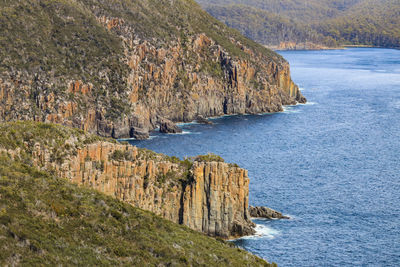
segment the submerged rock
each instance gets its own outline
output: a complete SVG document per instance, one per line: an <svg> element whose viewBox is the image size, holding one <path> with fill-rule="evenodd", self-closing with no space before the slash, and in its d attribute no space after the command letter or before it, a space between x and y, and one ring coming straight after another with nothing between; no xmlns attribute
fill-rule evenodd
<svg viewBox="0 0 400 267"><path fill-rule="evenodd" d="M274 210L267 207L257 207L249 206L249 208L250 216L256 218L278 219L290 219L290 217L286 216L279 212Z"/></svg>

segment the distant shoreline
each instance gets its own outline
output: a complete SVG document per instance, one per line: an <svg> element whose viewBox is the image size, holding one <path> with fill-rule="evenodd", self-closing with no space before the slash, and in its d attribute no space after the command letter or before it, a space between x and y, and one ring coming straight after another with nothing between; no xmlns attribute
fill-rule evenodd
<svg viewBox="0 0 400 267"><path fill-rule="evenodd" d="M313 51L332 50L344 50L350 48L371 48L390 49L395 49L399 51L400 47L384 47L380 46L364 45L345 45L337 47L326 47L321 45L320 47L304 48L298 48L300 49L294 48L281 48L278 46L270 46L264 45L265 47L274 51Z"/></svg>

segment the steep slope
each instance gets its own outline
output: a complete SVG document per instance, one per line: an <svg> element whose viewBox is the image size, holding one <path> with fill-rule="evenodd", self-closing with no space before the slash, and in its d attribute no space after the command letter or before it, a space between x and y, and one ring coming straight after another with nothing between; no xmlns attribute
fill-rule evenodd
<svg viewBox="0 0 400 267"><path fill-rule="evenodd" d="M267 11L289 18L293 18L300 19L302 16L302 20L306 23L310 23L337 16L341 11L349 8L363 0L309 0L305 1L299 0L220 0L199 0L197 1L203 5L218 5L225 6L231 4L237 4L244 5Z"/></svg>
<svg viewBox="0 0 400 267"><path fill-rule="evenodd" d="M280 56L245 38L236 31L227 27L206 13L193 0L99 0L79 0L73 1L57 0L19 1L1 0L0 21L1 25L0 52L0 119L6 121L22 119L51 122L77 127L102 136L147 138L149 131L166 119L174 121L190 121L200 116L206 117L227 114L282 111L282 105L306 101L291 79L288 63Z"/></svg>
<svg viewBox="0 0 400 267"><path fill-rule="evenodd" d="M64 179L57 178L47 172L40 172L20 160L12 160L8 154L0 153L0 266L52 266L56 265L79 266L271 266L267 262L243 250L236 248L230 243L208 237L183 226L178 225L93 190L78 187L69 183Z"/></svg>
<svg viewBox="0 0 400 267"><path fill-rule="evenodd" d="M147 150L137 148L128 144L120 144L113 140L106 139L77 130L55 125L30 122L23 122L0 124L0 130L3 134L0 138L0 151L15 159L44 171L49 171L58 177L65 178L70 182L92 188L138 207L155 213L175 223L182 224L211 236L226 238L238 237L254 233L254 225L251 221L248 208L249 190L249 180L247 171L233 164L224 163L222 158L214 155L201 156L183 161Z"/></svg>
<svg viewBox="0 0 400 267"><path fill-rule="evenodd" d="M297 23L297 22L288 16L284 16L265 10L251 7L247 5L234 5L225 6L217 5L210 6L206 8L208 12L230 27L237 29L246 36L258 42L275 48L280 46L294 44L295 47L302 48L317 48L312 44L329 44L330 40L307 25ZM337 45L331 39L331 46Z"/></svg>
<svg viewBox="0 0 400 267"><path fill-rule="evenodd" d="M400 2L395 0L339 0L331 1L325 0L319 1L315 0L307 1L286 0L282 1L272 0L224 0L220 1L208 0L199 0L208 12L228 25L239 30L248 37L259 42L272 47L281 46L281 48L319 48L314 44L332 47L343 45L369 45L387 47L400 47ZM278 34L268 34L274 32Z"/></svg>
<svg viewBox="0 0 400 267"><path fill-rule="evenodd" d="M358 45L368 45L384 47L391 47L400 48L400 2L396 0L363 0L363 1L353 6L338 17L328 20L320 25L315 27L319 32L336 40L340 43Z"/></svg>

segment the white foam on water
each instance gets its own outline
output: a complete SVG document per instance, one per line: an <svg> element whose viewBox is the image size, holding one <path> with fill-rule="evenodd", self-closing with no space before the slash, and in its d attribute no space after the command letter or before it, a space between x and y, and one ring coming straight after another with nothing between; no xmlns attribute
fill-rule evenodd
<svg viewBox="0 0 400 267"><path fill-rule="evenodd" d="M281 233L277 230L265 225L257 224L255 228L256 233L254 235L250 236L245 236L238 239L257 239L262 238L273 239Z"/></svg>
<svg viewBox="0 0 400 267"><path fill-rule="evenodd" d="M124 138L122 139L117 139L117 141L122 142L137 141L143 141L135 138ZM160 137L161 136L149 136L149 138L145 140L152 140L152 139Z"/></svg>
<svg viewBox="0 0 400 267"><path fill-rule="evenodd" d="M176 123L177 126L182 126L191 125L200 124L198 122L194 121L190 122L184 123Z"/></svg>
<svg viewBox="0 0 400 267"><path fill-rule="evenodd" d="M283 215L289 217L288 221L289 220L295 220L298 218L296 216L288 214L285 214Z"/></svg>
<svg viewBox="0 0 400 267"><path fill-rule="evenodd" d="M292 108L295 106L284 106L283 109L283 113L299 113L301 112L300 110L296 110Z"/></svg>
<svg viewBox="0 0 400 267"><path fill-rule="evenodd" d="M138 139L134 138L124 138L122 139L117 139L118 142L121 142L134 141Z"/></svg>
<svg viewBox="0 0 400 267"><path fill-rule="evenodd" d="M264 221L279 220L294 220L295 218L295 216L290 215L286 214L282 214L285 216L290 218L286 219L272 218L265 218L255 217L251 217L251 220L253 221L257 220L255 221Z"/></svg>
<svg viewBox="0 0 400 267"><path fill-rule="evenodd" d="M173 135L183 135L192 134L192 132L188 131L183 131L180 133L168 133L166 134Z"/></svg>
<svg viewBox="0 0 400 267"><path fill-rule="evenodd" d="M296 105L316 105L319 103L315 102L308 102L304 103L299 103Z"/></svg>
<svg viewBox="0 0 400 267"><path fill-rule="evenodd" d="M394 108L399 109L400 109L400 100L398 101L391 102L393 103L391 104Z"/></svg>
<svg viewBox="0 0 400 267"><path fill-rule="evenodd" d="M201 132L198 132L186 131L185 130L180 133L167 133L167 135L188 135L197 134L201 134Z"/></svg>
<svg viewBox="0 0 400 267"><path fill-rule="evenodd" d="M216 120L227 117L233 117L238 115L240 114L224 114L226 115L216 116L206 118L209 120Z"/></svg>

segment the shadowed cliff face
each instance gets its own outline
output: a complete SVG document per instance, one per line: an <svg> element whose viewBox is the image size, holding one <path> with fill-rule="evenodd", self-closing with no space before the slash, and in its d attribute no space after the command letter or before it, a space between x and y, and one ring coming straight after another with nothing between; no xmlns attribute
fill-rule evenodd
<svg viewBox="0 0 400 267"><path fill-rule="evenodd" d="M236 166L222 162L190 161L183 161L129 145L108 142L76 132L72 135L56 132L52 134L42 134L50 137L39 141L34 141L30 138L32 130L24 127L24 142L18 137L14 137L21 146L15 147L8 147L0 144L0 153L5 152L17 159L29 159L30 164L42 170L49 171L76 184L87 186L143 209L148 210L173 222L183 224L195 230L214 236L225 238L237 237L250 234L254 232L248 209L249 180L247 171ZM21 135L20 130L10 130L6 128L2 130L7 137L13 132Z"/></svg>
<svg viewBox="0 0 400 267"><path fill-rule="evenodd" d="M34 59L28 52L34 53L28 40L21 45L23 62L12 64L16 57L9 43L5 49L11 52L3 57L7 68L1 69L0 84L0 119L6 121L22 119L57 123L82 129L103 136L111 136L115 138L147 138L149 130L155 129L163 119L182 122L192 121L199 116L206 117L230 114L277 112L282 110L282 105L293 104L306 101L291 79L288 63L278 55L257 45L233 32L204 12L195 4L190 1L178 1L174 3L164 2L165 11L153 12L152 16L161 16L173 12L178 17L190 9L194 9L193 19L183 18L188 24L178 26L169 21L170 32L165 36L160 34L151 36L143 33L134 17L127 16L117 5L104 9L100 3L87 6L87 1L79 1L64 12L50 13L55 4L49 3L38 8L53 21L61 20L58 31L66 31L65 35L70 36L71 40L62 42L53 28L48 30L53 39L36 41L55 46L54 58L60 57L59 61L47 63L45 52L37 68L28 62ZM81 34L97 30L84 38L78 34L83 25L92 25ZM211 26L206 25L204 29L195 28L200 22L195 19L207 21ZM82 51L74 51L67 42L77 42ZM18 26L6 16L4 21L11 29ZM141 9L134 0L126 9ZM81 14L83 22L78 23L75 13ZM150 1L144 1L149 8L156 4ZM25 3L26 10L36 4ZM87 40L93 41L93 45L86 47ZM63 67L67 68L66 73L58 73ZM12 8L19 12L17 3ZM60 1L59 6L68 5ZM12 35L12 31L4 34ZM93 52L94 47L100 49ZM25 59L25 54L31 56Z"/></svg>

